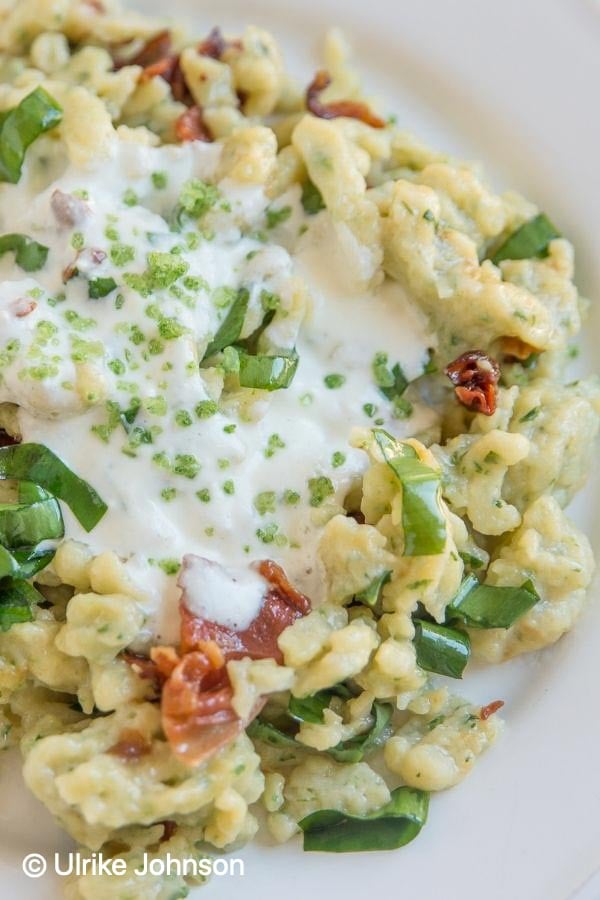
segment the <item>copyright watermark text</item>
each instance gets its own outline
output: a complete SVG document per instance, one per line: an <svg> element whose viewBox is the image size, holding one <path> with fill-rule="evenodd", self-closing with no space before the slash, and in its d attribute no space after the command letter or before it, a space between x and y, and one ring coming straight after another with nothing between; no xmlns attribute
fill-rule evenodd
<svg viewBox="0 0 600 900"><path fill-rule="evenodd" d="M64 854L55 853L47 857L40 853L29 853L22 861L22 870L28 878L39 878L49 871L60 876L104 875L109 876L125 875L128 871L126 859L118 857L104 857L102 853L94 853L86 855L76 852ZM194 857L184 858L175 857L168 853L163 857L155 857L150 854L144 853L138 865L132 871L134 875L141 877L148 875L158 876L199 877L245 876L244 861L239 858L198 858Z"/></svg>

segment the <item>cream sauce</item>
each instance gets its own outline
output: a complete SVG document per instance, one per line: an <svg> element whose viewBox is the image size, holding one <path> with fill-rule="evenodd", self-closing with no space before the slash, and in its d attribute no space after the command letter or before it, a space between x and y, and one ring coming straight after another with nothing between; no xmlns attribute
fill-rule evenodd
<svg viewBox="0 0 600 900"><path fill-rule="evenodd" d="M327 213L305 218L296 191L289 194L293 213L285 227L265 231L267 200L261 190L221 181L219 204L201 222L216 231L195 241L171 230L168 223L184 183L190 178L211 178L218 159L218 147L204 144L157 148L121 143L110 163L86 172L70 168L38 195L26 176L18 186L2 186L1 232L23 232L51 249L46 264L40 272L23 273L10 252L0 259L0 400L19 404L23 440L46 444L100 493L110 509L89 535L65 508L67 536L87 543L96 551L111 549L128 560L131 576L147 587L150 626L157 640L175 639L177 591L173 575L182 556L189 552L235 568L264 557L277 560L297 587L318 601L323 593L317 562L317 545L326 519L308 480L328 477L339 504L365 469L366 457L348 444L351 427L378 423L403 436L431 425L432 411L417 407L408 420L394 419L391 405L374 383L371 360L382 351L412 379L421 374L432 340L421 317L397 284L389 281L372 294L353 294L343 276L346 267ZM248 285L251 296L246 334L261 321L261 292L280 295L282 306L291 308L296 275L305 280L313 297L303 321L285 323L286 341L297 349L301 361L291 387L264 396L248 415L228 404L208 418L197 416L195 409L210 400L210 377L198 367L206 346L227 312L224 289ZM170 258L188 265L174 292L165 287L146 297L124 281L124 273L143 275L150 252L171 253ZM142 401L134 423L152 435L152 443L133 446L121 424L110 421L106 401L128 410L134 396ZM52 196L55 190L83 195L87 215L74 227L60 226L52 211ZM221 622L246 622L241 593L223 590ZM104 298L90 300L86 277L114 278L119 287ZM291 246L288 223L300 221L308 228L291 253L276 242ZM63 284L63 269L76 262L82 274ZM24 299L38 304L28 316L15 315ZM156 188L156 172L168 174L168 186ZM90 247L106 254L100 263L89 260ZM255 608L250 590L243 594L248 612ZM264 230L268 243L254 236Z"/></svg>

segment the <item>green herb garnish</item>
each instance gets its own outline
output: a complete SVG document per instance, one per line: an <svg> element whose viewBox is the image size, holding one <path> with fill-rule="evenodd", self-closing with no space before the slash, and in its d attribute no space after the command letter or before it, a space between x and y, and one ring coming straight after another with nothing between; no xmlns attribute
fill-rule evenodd
<svg viewBox="0 0 600 900"><path fill-rule="evenodd" d="M7 252L11 251L15 251L15 261L20 268L28 272L32 272L40 270L44 265L47 259L49 248L35 241L26 235L11 233L0 237L0 256Z"/></svg>
<svg viewBox="0 0 600 900"><path fill-rule="evenodd" d="M38 87L28 95L14 108L7 112L0 114L0 180L14 184L19 181L26 152L29 146L42 134L56 127L62 119L62 108L43 88Z"/></svg>
<svg viewBox="0 0 600 900"><path fill-rule="evenodd" d="M32 443L25 443L0 448L0 479L12 479L31 482L38 485L66 503L80 523L87 531L91 531L107 511L107 506L92 487L73 473L53 452L43 445Z"/></svg>
<svg viewBox="0 0 600 900"><path fill-rule="evenodd" d="M461 678L470 655L470 640L466 633L457 629L423 620L415 620L415 631L414 644L416 649L417 663L422 669L455 678Z"/></svg>
<svg viewBox="0 0 600 900"><path fill-rule="evenodd" d="M422 462L412 446L398 441L382 429L373 429L373 434L387 464L396 476L402 487L402 522L404 534L404 556L434 555L443 552L446 541L446 521L440 505L440 474Z"/></svg>
<svg viewBox="0 0 600 900"><path fill-rule="evenodd" d="M551 241L561 236L558 230L544 213L541 213L522 225L506 239L490 258L493 263L497 265L504 260L516 260L534 258L542 258L548 255L548 248Z"/></svg>
<svg viewBox="0 0 600 900"><path fill-rule="evenodd" d="M393 791L389 803L372 813L362 816L354 816L335 810L319 810L303 818L298 824L304 833L304 851L349 852L372 851L396 849L412 841L419 833L427 820L429 796L426 792L407 787L400 787Z"/></svg>
<svg viewBox="0 0 600 900"><path fill-rule="evenodd" d="M497 586L479 583L475 576L471 575L464 580L459 592L446 609L446 620L459 619L472 628L508 628L537 603L540 599L531 580L527 580L520 586Z"/></svg>

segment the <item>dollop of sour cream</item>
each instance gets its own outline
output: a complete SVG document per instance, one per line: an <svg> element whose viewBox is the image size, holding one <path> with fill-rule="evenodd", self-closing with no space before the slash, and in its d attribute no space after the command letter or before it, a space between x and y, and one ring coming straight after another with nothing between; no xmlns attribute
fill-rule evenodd
<svg viewBox="0 0 600 900"><path fill-rule="evenodd" d="M121 142L111 161L88 171L69 166L39 192L39 179L26 172L20 184L1 187L0 233L22 232L50 249L46 263L38 272L25 273L9 252L0 259L0 400L18 404L23 440L46 444L77 474L91 483L109 506L107 514L89 535L65 508L66 536L88 543L94 551L115 550L147 586L149 619L156 640L177 639L174 581L183 555L192 553L227 566L226 578L207 565L196 575L203 588L189 593L200 612L230 627L244 628L256 613L260 576L238 574L253 560L272 558L282 565L297 588L318 602L324 592L316 552L325 521L323 501L341 503L365 470L366 456L348 445L352 427L378 424L401 436L431 425L432 411L417 405L409 419L394 418L393 406L376 385L372 365L375 354L385 354L411 380L421 375L433 340L421 316L398 284L388 281L372 293L354 293L344 277L344 265L328 213L304 216L298 191L290 191L288 220L269 229L269 202L262 189L222 181L206 227L188 222L178 231L173 219L183 190L190 179L212 180L219 159L218 145L149 148ZM266 395L248 411L243 402L214 404L210 376L199 366L207 344L222 323L236 289L246 285L250 294L248 317L260 324L263 298L279 298L284 308L293 309L299 277L311 295L302 320L281 338L295 344L300 363L291 387ZM78 198L85 208L79 222L67 224L56 219L56 191ZM92 278L113 279L117 288L93 299L89 287ZM65 283L69 266L82 269ZM158 267L148 281L149 259Z"/></svg>
<svg viewBox="0 0 600 900"><path fill-rule="evenodd" d="M226 567L207 559L192 555L187 555L178 582L184 592L188 609L196 615L237 631L245 630L260 612L269 584L256 570L249 566Z"/></svg>

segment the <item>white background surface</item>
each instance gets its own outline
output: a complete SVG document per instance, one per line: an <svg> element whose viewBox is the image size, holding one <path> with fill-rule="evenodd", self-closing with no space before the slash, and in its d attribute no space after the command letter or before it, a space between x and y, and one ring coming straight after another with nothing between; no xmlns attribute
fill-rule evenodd
<svg viewBox="0 0 600 900"><path fill-rule="evenodd" d="M442 149L482 160L496 185L516 188L538 203L576 244L579 287L600 303L600 206L598 89L600 85L600 5L592 0L318 0L244 3L240 0L169 0L168 13L186 13L200 37L211 25L236 26L249 22L270 27L288 50L292 69L307 83L314 69L319 37L329 25L341 25L354 40L357 59L369 88L387 98L400 123ZM242 880L216 879L200 894L209 900L243 896L247 900L295 900L333 896L356 900L375 895L417 900L600 900L600 882L593 874L600 866L600 611L597 586L578 629L549 651L469 678L463 691L476 702L504 697L508 729L500 744L482 759L469 779L454 791L432 798L429 823L417 841L397 853L354 855L303 854L298 846L244 850L247 874ZM1 896L27 900L57 896L50 881L28 882L19 872L23 853L49 850L56 839L43 809L34 800L25 801L13 767L5 765L0 773ZM578 501L574 513L591 535L597 554L600 550L597 478ZM600 316L594 306L586 326L587 368L598 358ZM140 9L166 9L163 1L139 0Z"/></svg>

